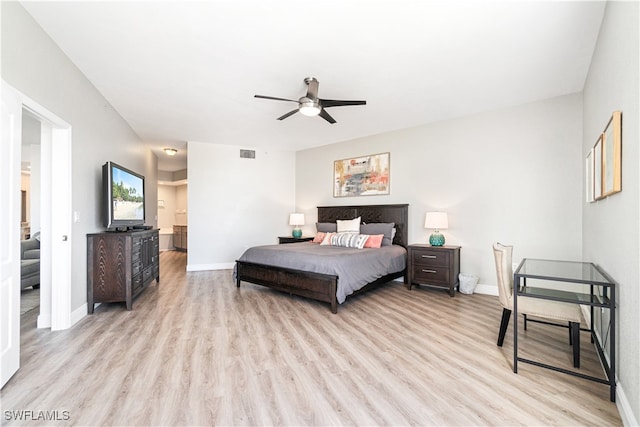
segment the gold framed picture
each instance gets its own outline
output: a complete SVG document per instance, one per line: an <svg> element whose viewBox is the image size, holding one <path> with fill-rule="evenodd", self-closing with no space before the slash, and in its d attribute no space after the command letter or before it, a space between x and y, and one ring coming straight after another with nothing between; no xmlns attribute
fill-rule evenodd
<svg viewBox="0 0 640 427"><path fill-rule="evenodd" d="M621 135L622 115L620 111L615 111L609 121L602 135L602 197L606 197L610 195L621 191L621 164L622 156Z"/></svg>

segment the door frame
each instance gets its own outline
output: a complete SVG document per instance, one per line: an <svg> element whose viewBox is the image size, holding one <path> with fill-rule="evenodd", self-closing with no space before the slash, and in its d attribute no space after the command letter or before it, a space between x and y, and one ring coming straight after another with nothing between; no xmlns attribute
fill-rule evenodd
<svg viewBox="0 0 640 427"><path fill-rule="evenodd" d="M37 322L37 328L49 328L53 331L67 329L72 326L71 299L71 261L72 233L72 187L71 172L72 128L70 124L40 104L14 88L22 103L22 107L38 118L41 123L41 202L40 206L41 234L41 291L40 312Z"/></svg>

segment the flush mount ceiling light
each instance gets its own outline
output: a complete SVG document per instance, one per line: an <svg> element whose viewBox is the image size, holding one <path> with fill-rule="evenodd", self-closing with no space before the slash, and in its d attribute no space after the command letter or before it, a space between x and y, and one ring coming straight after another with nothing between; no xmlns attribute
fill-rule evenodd
<svg viewBox="0 0 640 427"><path fill-rule="evenodd" d="M178 150L173 148L164 148L163 150L167 155L172 156L176 155L176 154Z"/></svg>
<svg viewBox="0 0 640 427"><path fill-rule="evenodd" d="M308 98L301 98L299 105L299 112L306 116L315 116L320 113L321 109L317 101L312 100Z"/></svg>

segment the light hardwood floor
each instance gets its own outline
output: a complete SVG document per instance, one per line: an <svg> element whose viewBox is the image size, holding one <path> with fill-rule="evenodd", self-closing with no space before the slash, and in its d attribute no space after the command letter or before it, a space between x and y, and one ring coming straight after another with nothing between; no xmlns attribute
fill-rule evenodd
<svg viewBox="0 0 640 427"><path fill-rule="evenodd" d="M622 425L606 386L521 363L518 374L512 373L512 330L510 325L503 349L496 346L501 309L495 296L458 294L451 299L446 292L420 287L409 292L400 282L393 282L374 291L347 300L334 316L327 305L245 283L237 290L230 271L185 272L186 254L168 251L161 254L161 286L152 285L134 301L133 311L126 311L123 304L104 304L69 330L56 332L35 329L36 310L23 317L21 369L2 390L2 425L502 425ZM532 323L522 339L522 354L571 367L571 354L566 330ZM69 421L21 422L6 417L6 410L68 411ZM600 366L587 334L582 333L582 371L601 376Z"/></svg>

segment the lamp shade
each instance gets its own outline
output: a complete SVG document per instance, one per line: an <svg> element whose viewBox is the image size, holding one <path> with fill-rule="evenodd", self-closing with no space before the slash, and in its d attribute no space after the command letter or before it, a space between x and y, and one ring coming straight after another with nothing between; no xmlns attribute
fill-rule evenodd
<svg viewBox="0 0 640 427"><path fill-rule="evenodd" d="M305 223L304 218L304 214L300 213L291 213L290 216L289 221L289 225L297 226L304 225Z"/></svg>
<svg viewBox="0 0 640 427"><path fill-rule="evenodd" d="M448 217L446 212L427 212L426 215L424 228L431 229L439 230L448 229Z"/></svg>

